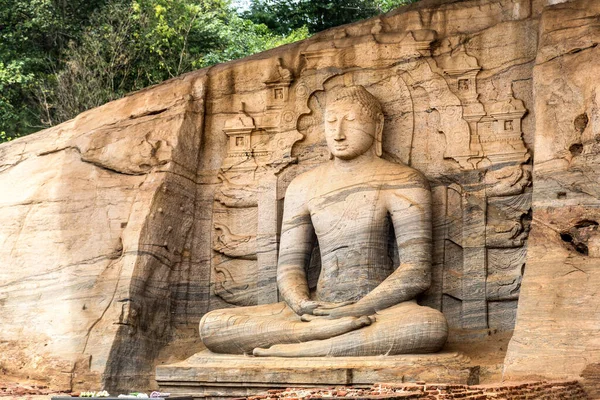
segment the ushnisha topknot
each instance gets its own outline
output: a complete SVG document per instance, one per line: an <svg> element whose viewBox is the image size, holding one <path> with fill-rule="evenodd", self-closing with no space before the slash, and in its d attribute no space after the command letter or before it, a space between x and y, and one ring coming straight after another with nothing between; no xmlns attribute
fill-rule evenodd
<svg viewBox="0 0 600 400"><path fill-rule="evenodd" d="M326 104L330 105L339 101L347 99L352 102L355 102L361 105L361 106L373 120L378 121L383 115L382 108L380 102L369 92L362 86L354 85L356 86L346 86L336 87L331 90L327 91Z"/></svg>

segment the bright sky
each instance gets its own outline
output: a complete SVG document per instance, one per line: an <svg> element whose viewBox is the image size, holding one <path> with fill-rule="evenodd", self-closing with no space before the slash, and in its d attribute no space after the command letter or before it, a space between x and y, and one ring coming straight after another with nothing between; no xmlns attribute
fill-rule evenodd
<svg viewBox="0 0 600 400"><path fill-rule="evenodd" d="M244 11L249 9L251 0L232 0L232 5L239 11Z"/></svg>

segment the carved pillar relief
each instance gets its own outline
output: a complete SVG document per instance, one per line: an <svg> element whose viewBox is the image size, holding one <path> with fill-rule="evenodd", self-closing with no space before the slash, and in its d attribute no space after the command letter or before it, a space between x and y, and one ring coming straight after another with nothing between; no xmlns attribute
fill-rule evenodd
<svg viewBox="0 0 600 400"><path fill-rule="evenodd" d="M481 121L482 127L481 140L485 155L491 164L487 169L484 181L488 206L487 213L486 242L488 259L486 289L489 306L489 327L501 330L511 329L515 324L517 300L525 265L526 243L529 232L531 216L531 192L528 188L531 183L531 165L524 164L529 160L529 154L522 140L521 121L526 112L523 102L510 95L506 100L497 102L489 107L489 116L486 121Z"/></svg>
<svg viewBox="0 0 600 400"><path fill-rule="evenodd" d="M491 105L489 111L489 115L482 124L482 131L480 136L483 149L485 156L493 165L497 165L501 163L520 164L528 160L528 152L522 139L521 121L526 112L523 102L514 98L511 93L507 99Z"/></svg>
<svg viewBox="0 0 600 400"><path fill-rule="evenodd" d="M234 182L223 172L219 176L222 181L215 194L215 203L213 209L213 221L212 244L213 250L212 265L213 269L212 280L214 293L228 303L239 305L256 305L256 298L257 282L253 277L257 272L257 228L255 222L257 218L258 190L254 182Z"/></svg>
<svg viewBox="0 0 600 400"><path fill-rule="evenodd" d="M240 111L233 117L225 121L223 131L228 138L228 151L219 176L221 183L216 192L213 210L213 281L214 293L227 303L237 306L273 303L278 301L276 281L277 252L280 206L277 196L277 173L291 162L291 148L294 142L302 138L291 123L295 118L295 109L289 105L289 89L293 79L292 73L282 66L281 60L277 60L265 82L263 94L266 106L263 112L250 114L246 111L243 103Z"/></svg>
<svg viewBox="0 0 600 400"><path fill-rule="evenodd" d="M489 303L489 327L505 331L513 328L515 322L517 301L525 266L526 244L530 229L531 215L531 190L527 188L531 182L530 166L518 164L521 160L516 159L517 164L508 166L495 170L488 170L485 177L487 201L488 205L487 212L486 240L487 254L487 271L486 292Z"/></svg>
<svg viewBox="0 0 600 400"><path fill-rule="evenodd" d="M446 199L446 223L448 227L456 227L457 213L462 215L460 237L447 230L444 248L444 274L442 308L452 327L466 329L489 329L510 330L514 325L516 306L524 264L526 244L529 228L530 192L525 189L531 184L530 166L526 165L529 155L522 138L521 121L526 112L523 102L507 93L504 100L484 106L479 100L477 89L477 76L481 68L476 58L467 54L460 46L454 53L438 57L437 62L453 93L460 99L462 106L462 117L469 125L470 139L447 141L444 157L453 159L460 165L460 172L446 176L459 185L460 189L448 187ZM458 192L463 202L460 208L455 205Z"/></svg>
<svg viewBox="0 0 600 400"><path fill-rule="evenodd" d="M454 159L460 164L462 168L468 169L477 168L477 165L480 160L483 153L480 142L477 127L478 122L485 116L484 106L478 100L479 96L477 89L477 75L481 69L476 58L468 55L463 49L449 56L440 57L439 63L442 67L445 76L451 89L457 96L460 100L462 105L462 117L469 125L469 137L460 141L454 140L447 141L445 157Z"/></svg>

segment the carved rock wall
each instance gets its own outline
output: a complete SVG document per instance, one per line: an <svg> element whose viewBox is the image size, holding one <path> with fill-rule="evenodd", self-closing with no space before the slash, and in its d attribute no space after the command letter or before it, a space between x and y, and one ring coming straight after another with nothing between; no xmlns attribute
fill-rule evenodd
<svg viewBox="0 0 600 400"><path fill-rule="evenodd" d="M600 387L597 370L600 365L598 298L600 288L598 233L600 197L599 163L600 119L600 87L598 83L600 52L596 46L600 40L600 29L597 22L600 17L600 3L580 0L557 5L544 10L540 23L540 42L534 73L536 128L533 197L533 217L531 234L528 244L527 267L519 301L517 324L505 361L505 376L509 379L521 379L526 376L564 377L583 378L593 398L600 396Z"/></svg>
<svg viewBox="0 0 600 400"><path fill-rule="evenodd" d="M275 280L279 227L285 188L296 175L329 160L323 136L323 88L350 83L363 85L381 101L386 119L383 137L384 158L411 165L424 173L432 183L435 203L434 283L421 302L442 310L453 328L466 331L513 330L530 222L531 175L530 158L533 139L533 124L531 78L537 43L537 19L533 17L529 0L512 3L475 1L456 4L428 3L326 32L287 48L285 52L272 51L245 61L214 67L210 72L210 86L207 102L204 146L198 173L206 218L198 222L200 232L210 232L211 240L197 244L208 263L201 270L212 278L208 309L270 303L278 300ZM320 271L317 248L307 274L314 284Z"/></svg>
<svg viewBox="0 0 600 400"><path fill-rule="evenodd" d="M159 360L184 358L198 351L196 324L208 310L278 301L275 279L280 218L286 187L295 176L329 159L322 133L323 88L347 83L362 84L381 101L386 119L383 142L384 158L420 169L431 182L434 199L434 264L432 288L419 301L442 310L454 331L451 341L495 330L510 331L514 327L531 223L532 157L540 167L547 160L559 159L535 188L540 219L560 202L558 232L571 241L538 239L539 246L552 246L557 268L564 268L563 258L587 245L588 254L595 254L593 207L578 205L580 197L594 205L595 97L591 84L595 29L591 23L598 1L581 2L572 7L539 0L426 0L386 15L323 32L307 40L236 61L192 73L87 112L59 126L0 146L0 321L0 366L11 374L52 380L52 386L89 388L94 381L108 388L144 388L152 384L153 368ZM518 321L532 320L541 292L531 283ZM317 280L320 262L316 248L308 273L312 283ZM541 247L527 259L527 269L546 254ZM516 337L532 338L526 321ZM537 267L529 279L546 279L542 268ZM514 354L531 351L513 341ZM516 369L523 359L507 358ZM546 304L550 315L557 303ZM594 284L588 281L590 302Z"/></svg>

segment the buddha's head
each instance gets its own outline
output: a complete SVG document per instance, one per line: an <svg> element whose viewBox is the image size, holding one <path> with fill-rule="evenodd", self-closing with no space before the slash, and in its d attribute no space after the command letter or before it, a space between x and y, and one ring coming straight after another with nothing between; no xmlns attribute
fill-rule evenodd
<svg viewBox="0 0 600 400"><path fill-rule="evenodd" d="M384 119L380 102L362 86L336 87L328 92L326 97L325 118L325 134L328 148L332 156L344 160L354 159L372 149L379 158L382 154L382 134Z"/></svg>

